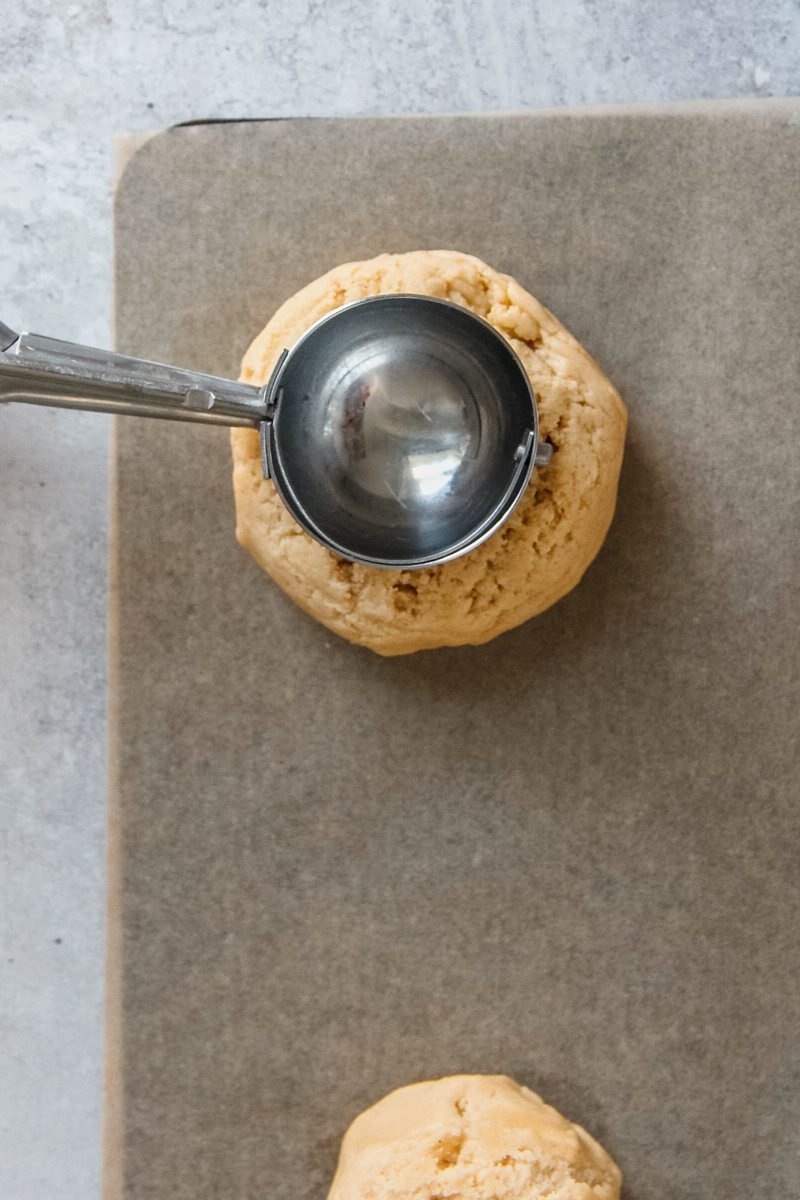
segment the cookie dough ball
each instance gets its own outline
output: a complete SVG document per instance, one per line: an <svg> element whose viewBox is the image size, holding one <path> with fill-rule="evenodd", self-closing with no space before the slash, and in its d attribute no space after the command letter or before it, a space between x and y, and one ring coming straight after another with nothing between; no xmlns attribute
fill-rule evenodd
<svg viewBox="0 0 800 1200"><path fill-rule="evenodd" d="M479 548L448 564L415 570L389 570L350 563L328 551L303 532L283 506L272 483L262 478L258 433L241 428L232 431L238 540L301 607L340 636L385 655L399 655L426 648L485 642L542 612L576 585L601 546L613 514L624 443L626 412L617 392L590 357L560 323L510 276L497 272L475 257L451 251L419 251L340 266L301 290L281 307L250 347L243 362L241 379L259 385L267 380L282 349L291 347L315 321L345 303L384 293L414 293L451 300L480 315L505 336L522 361L536 392L542 436L556 448L550 467L536 472L519 506L503 526Z"/></svg>
<svg viewBox="0 0 800 1200"><path fill-rule="evenodd" d="M399 1088L356 1119L344 1136L338 1168L328 1200L537 1200L619 1200L621 1173L607 1152L581 1128L568 1121L535 1094L504 1076L459 1076Z"/></svg>

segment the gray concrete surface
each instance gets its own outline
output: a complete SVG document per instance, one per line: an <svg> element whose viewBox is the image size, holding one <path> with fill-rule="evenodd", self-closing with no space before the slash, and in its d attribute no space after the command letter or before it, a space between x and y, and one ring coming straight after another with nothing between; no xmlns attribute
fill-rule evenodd
<svg viewBox="0 0 800 1200"><path fill-rule="evenodd" d="M800 6L797 1L665 0L601 4L594 0L198 0L23 0L3 13L0 48L0 314L5 322L102 345L110 344L111 150L113 135L202 116L341 115L800 93ZM0 410L0 1196L5 1200L94 1200L99 1194L104 896L103 892L107 483L107 420L8 407Z"/></svg>

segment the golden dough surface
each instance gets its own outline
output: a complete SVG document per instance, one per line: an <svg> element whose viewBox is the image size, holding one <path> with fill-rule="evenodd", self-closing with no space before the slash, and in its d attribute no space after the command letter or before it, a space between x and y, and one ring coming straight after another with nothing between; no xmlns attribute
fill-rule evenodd
<svg viewBox="0 0 800 1200"><path fill-rule="evenodd" d="M536 392L541 436L556 447L551 466L536 472L522 500L505 524L477 549L439 567L392 571L344 561L316 542L290 517L271 483L262 478L257 432L245 429L231 430L238 540L299 606L340 636L387 656L435 647L483 643L537 615L574 588L600 548L613 515L625 437L626 410L617 392L597 365L559 321L513 279L472 256L454 251L418 251L344 264L311 283L282 305L250 346L243 361L241 379L258 385L267 381L282 349L291 347L314 322L343 304L378 294L404 292L443 298L466 306L504 335L520 358Z"/></svg>
<svg viewBox="0 0 800 1200"><path fill-rule="evenodd" d="M343 1138L339 1166L327 1200L619 1200L621 1172L605 1150L584 1130L566 1119L534 1093L504 1076L465 1075L412 1085L391 1093L356 1119Z"/></svg>

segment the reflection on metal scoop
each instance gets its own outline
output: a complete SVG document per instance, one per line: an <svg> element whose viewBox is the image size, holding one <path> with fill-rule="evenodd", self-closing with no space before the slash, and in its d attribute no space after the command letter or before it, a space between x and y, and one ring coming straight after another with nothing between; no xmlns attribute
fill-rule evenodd
<svg viewBox="0 0 800 1200"><path fill-rule="evenodd" d="M349 476L352 485L381 498L392 497L404 507L438 495L445 496L462 460L476 454L480 436L480 414L458 387L450 386L422 355L404 364L388 361L349 375L342 381L341 417L336 422L330 408L326 427L339 456L343 473Z"/></svg>
<svg viewBox="0 0 800 1200"><path fill-rule="evenodd" d="M426 297L395 295L371 298L338 309L315 324L278 363L269 382L261 388L27 334L18 336L0 324L0 399L260 429L264 469L295 519L323 545L345 558L378 566L412 568L445 562L479 545L506 519L524 491L534 466L547 466L553 449L540 441L534 396L524 368L506 341L490 325L460 306Z"/></svg>

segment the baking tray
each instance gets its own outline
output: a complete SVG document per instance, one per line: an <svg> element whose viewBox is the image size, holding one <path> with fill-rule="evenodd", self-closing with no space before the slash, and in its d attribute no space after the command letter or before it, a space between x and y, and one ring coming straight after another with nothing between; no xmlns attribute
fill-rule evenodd
<svg viewBox="0 0 800 1200"><path fill-rule="evenodd" d="M488 645L385 660L342 642L298 611L235 543L228 443L224 431L131 421L117 422L114 501L106 1196L113 1200L322 1199L344 1127L359 1110L399 1083L454 1072L509 1072L590 1129L620 1161L631 1200L800 1195L798 1049L797 547L800 252L800 103L750 102L379 120L306 120L184 126L121 147L128 161L116 193L116 334L120 350L232 375L248 342L287 295L337 262L421 247L467 249L515 275L562 319L604 366L631 409L617 517L604 550L575 593L536 620Z"/></svg>

